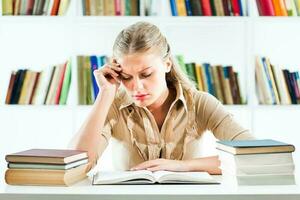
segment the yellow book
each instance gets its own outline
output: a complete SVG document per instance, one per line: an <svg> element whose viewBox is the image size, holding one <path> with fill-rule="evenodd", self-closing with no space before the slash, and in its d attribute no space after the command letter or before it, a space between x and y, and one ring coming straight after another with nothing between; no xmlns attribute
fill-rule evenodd
<svg viewBox="0 0 300 200"><path fill-rule="evenodd" d="M224 12L223 6L224 8L222 0L214 0L214 2L216 10L216 15L219 16L224 16L225 15Z"/></svg>
<svg viewBox="0 0 300 200"><path fill-rule="evenodd" d="M300 0L295 0L296 7L297 9L297 13L299 17L300 15Z"/></svg>
<svg viewBox="0 0 300 200"><path fill-rule="evenodd" d="M26 95L25 100L25 104L30 104L30 99L32 95L33 90L35 81L36 80L37 72L31 71L30 74L30 79L28 83L28 86Z"/></svg>
<svg viewBox="0 0 300 200"><path fill-rule="evenodd" d="M207 79L204 67L202 65L200 69L201 69L202 80L203 86L203 91L208 92Z"/></svg>
<svg viewBox="0 0 300 200"><path fill-rule="evenodd" d="M198 88L200 91L204 91L203 82L201 71L201 66L200 64L196 64L195 68L197 81L198 85Z"/></svg>
<svg viewBox="0 0 300 200"><path fill-rule="evenodd" d="M270 76L271 83L275 97L275 102L276 104L280 104L280 101L278 93L278 89L277 89L273 73L271 67L270 61L269 58L266 58L266 63L268 68L268 72Z"/></svg>
<svg viewBox="0 0 300 200"><path fill-rule="evenodd" d="M60 3L58 13L59 16L61 16L65 15L67 11L69 6L70 0L61 0ZM91 9L92 11L92 6Z"/></svg>
<svg viewBox="0 0 300 200"><path fill-rule="evenodd" d="M176 0L178 15L179 16L187 16L185 1L186 0Z"/></svg>
<svg viewBox="0 0 300 200"><path fill-rule="evenodd" d="M212 74L214 81L216 95L218 100L222 103L224 103L224 101L222 93L221 83L218 75L217 66L213 66L212 69Z"/></svg>
<svg viewBox="0 0 300 200"><path fill-rule="evenodd" d="M13 0L2 0L2 15L12 15L13 13Z"/></svg>

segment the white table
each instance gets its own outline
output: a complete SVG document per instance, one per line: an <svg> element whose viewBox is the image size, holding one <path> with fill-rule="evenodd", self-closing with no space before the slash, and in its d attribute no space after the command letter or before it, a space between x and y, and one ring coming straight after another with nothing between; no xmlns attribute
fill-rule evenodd
<svg viewBox="0 0 300 200"><path fill-rule="evenodd" d="M299 181L297 185L269 186L237 186L224 183L217 185L161 185L157 184L153 185L104 185L92 186L90 179L86 179L70 187L21 186L11 186L1 182L0 191L0 200L25 200L30 199L34 200L53 199L57 200L72 199L84 200L117 199L127 200L140 199L153 199L158 200L162 199L175 200L201 199L222 200L230 200L241 199L246 200L251 199L260 200L277 200L281 199L294 200L300 200L300 190ZM221 177L215 175L215 178L221 180Z"/></svg>

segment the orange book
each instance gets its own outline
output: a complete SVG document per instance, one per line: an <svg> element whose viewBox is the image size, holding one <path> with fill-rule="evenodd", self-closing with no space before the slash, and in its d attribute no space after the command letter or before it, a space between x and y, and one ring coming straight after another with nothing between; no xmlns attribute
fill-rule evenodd
<svg viewBox="0 0 300 200"><path fill-rule="evenodd" d="M51 16L56 16L58 13L59 8L60 0L54 0L53 6L51 12Z"/></svg>
<svg viewBox="0 0 300 200"><path fill-rule="evenodd" d="M288 16L287 10L285 4L284 0L277 0L280 8L280 16Z"/></svg>

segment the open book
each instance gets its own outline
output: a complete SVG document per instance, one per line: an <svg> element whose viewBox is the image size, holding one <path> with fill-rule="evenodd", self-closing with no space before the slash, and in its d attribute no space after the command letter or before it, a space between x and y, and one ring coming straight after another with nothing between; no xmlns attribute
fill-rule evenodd
<svg viewBox="0 0 300 200"><path fill-rule="evenodd" d="M140 170L136 171L101 171L94 175L93 180L93 185L104 184L142 184L165 183L174 183L183 184L181 183L190 184L215 184L220 183L215 180L206 172L182 172L160 171L153 172L146 170Z"/></svg>

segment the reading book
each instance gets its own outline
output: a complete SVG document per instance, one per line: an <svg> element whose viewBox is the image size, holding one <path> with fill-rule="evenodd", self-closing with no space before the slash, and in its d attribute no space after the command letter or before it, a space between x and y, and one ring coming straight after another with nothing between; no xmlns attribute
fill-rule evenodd
<svg viewBox="0 0 300 200"><path fill-rule="evenodd" d="M216 184L220 183L213 178L206 172L182 172L160 171L153 172L146 170L139 170L137 171L102 171L97 173L93 178L93 185L108 184L146 184L163 183L194 184Z"/></svg>
<svg viewBox="0 0 300 200"><path fill-rule="evenodd" d="M295 147L293 145L278 141L269 139L264 139L266 140L245 140L225 141L217 141L217 149L218 149L234 154L248 154L267 153L276 153L291 152L295 151Z"/></svg>

